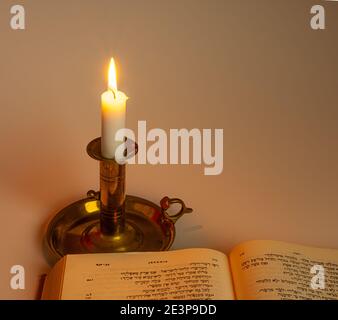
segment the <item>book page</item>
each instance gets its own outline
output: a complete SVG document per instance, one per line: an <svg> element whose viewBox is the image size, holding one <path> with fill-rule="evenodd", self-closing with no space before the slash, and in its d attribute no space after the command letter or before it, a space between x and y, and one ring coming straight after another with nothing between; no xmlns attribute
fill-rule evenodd
<svg viewBox="0 0 338 320"><path fill-rule="evenodd" d="M300 300L313 299L338 299L338 250L324 249L314 248L280 242L270 241L251 241L241 244L234 248L230 255L230 262L234 280L235 294L238 299Z"/></svg>
<svg viewBox="0 0 338 320"><path fill-rule="evenodd" d="M57 262L53 268L45 278L41 297L42 300L59 300L61 296L62 285L63 277L65 266L66 261L65 258L63 258Z"/></svg>
<svg viewBox="0 0 338 320"><path fill-rule="evenodd" d="M97 254L71 255L67 256L63 287L61 299L65 300L72 299L80 300L85 299L90 300L94 299L107 300L113 299L117 300L122 299L135 300L142 299L190 299L194 300L203 299L234 299L231 275L227 257L220 252L208 249L185 249L165 252L157 252Z"/></svg>

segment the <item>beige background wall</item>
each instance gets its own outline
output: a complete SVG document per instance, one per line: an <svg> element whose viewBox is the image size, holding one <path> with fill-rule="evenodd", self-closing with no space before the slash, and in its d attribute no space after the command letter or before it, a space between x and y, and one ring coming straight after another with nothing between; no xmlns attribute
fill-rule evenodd
<svg viewBox="0 0 338 320"><path fill-rule="evenodd" d="M168 128L224 128L224 172L220 176L206 177L201 166L129 166L128 171L128 193L146 197L157 203L164 195L181 197L195 209L194 214L185 217L177 225L178 233L175 248L192 247L210 247L228 252L233 245L248 239L274 239L319 246L338 248L338 190L337 61L338 3L329 3L319 0L231 0L91 0L41 0L19 1L26 7L27 30L14 32L9 26L9 8L18 1L1 0L0 5L0 143L1 147L0 170L1 233L0 238L0 298L33 298L39 274L48 270L41 252L41 242L44 223L63 206L85 195L88 189L98 187L98 166L85 153L86 144L100 134L99 96L106 87L106 65L111 55L117 58L120 70L119 85L131 98L128 104L128 126L135 129L138 120L147 120L149 127ZM13 292L9 287L9 269L14 263L26 267L26 291ZM323 4L326 9L326 31L313 31L310 27L310 7L315 4Z"/></svg>

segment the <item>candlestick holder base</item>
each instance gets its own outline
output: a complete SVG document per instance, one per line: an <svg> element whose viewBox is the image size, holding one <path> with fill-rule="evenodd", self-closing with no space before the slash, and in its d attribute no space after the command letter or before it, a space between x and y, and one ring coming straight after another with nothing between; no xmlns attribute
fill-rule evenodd
<svg viewBox="0 0 338 320"><path fill-rule="evenodd" d="M46 234L44 244L45 255L49 263L53 264L64 255L70 254L93 253L119 252L142 251L161 251L168 250L171 246L175 237L175 222L183 215L191 211L178 199L162 198L161 207L145 199L133 196L127 195L125 203L125 210L126 220L124 232L119 235L103 235L100 230L100 201L98 200L99 194L90 191L87 198L83 199L72 204L60 211L50 222ZM165 211L169 203L180 203L182 207L179 213L171 216Z"/></svg>
<svg viewBox="0 0 338 320"><path fill-rule="evenodd" d="M87 197L69 205L58 213L50 222L46 231L44 241L44 254L51 265L63 256L69 254L151 251L163 251L170 249L175 237L175 222L186 213L192 212L192 209L186 207L182 200L175 198L164 197L161 201L159 206L145 199L130 195L124 196L125 168L113 161L105 159L100 156L100 139L95 139L87 147L88 154L93 158L100 161L100 192L88 191ZM172 204L179 204L180 208L176 214L169 214L168 210ZM134 155L137 151L137 146L135 145Z"/></svg>

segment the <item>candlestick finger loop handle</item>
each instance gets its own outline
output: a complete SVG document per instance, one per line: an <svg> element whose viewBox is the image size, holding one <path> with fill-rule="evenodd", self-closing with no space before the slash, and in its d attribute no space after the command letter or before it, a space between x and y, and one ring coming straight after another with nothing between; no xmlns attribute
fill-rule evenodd
<svg viewBox="0 0 338 320"><path fill-rule="evenodd" d="M162 210L162 214L168 219L172 221L174 223L176 223L178 219L179 219L185 214L190 213L194 210L193 209L186 207L185 202L178 198L170 198L166 196L160 201L160 205ZM173 204L179 204L180 208L178 212L174 214L169 213L168 211Z"/></svg>
<svg viewBox="0 0 338 320"><path fill-rule="evenodd" d="M87 198L91 199L90 198L97 200L101 199L100 198L100 194L99 190L98 192L94 190L89 190L87 193Z"/></svg>

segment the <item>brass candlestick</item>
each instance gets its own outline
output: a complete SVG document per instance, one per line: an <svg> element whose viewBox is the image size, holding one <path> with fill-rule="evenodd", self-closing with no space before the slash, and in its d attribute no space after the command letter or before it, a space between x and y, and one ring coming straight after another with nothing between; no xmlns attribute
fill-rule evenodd
<svg viewBox="0 0 338 320"><path fill-rule="evenodd" d="M119 165L115 162L107 161L100 161L100 205L101 203L100 225L102 234L106 236L117 236L124 233L125 227L125 209L124 205L125 201L125 179L126 165Z"/></svg>
<svg viewBox="0 0 338 320"><path fill-rule="evenodd" d="M58 259L67 254L110 252L151 251L169 250L175 238L175 222L183 215L193 210L186 207L183 201L177 198L173 199L166 197L162 199L159 206L147 200L138 197L125 195L126 165L118 163L114 160L104 158L101 153L101 141L98 137L87 145L87 153L94 159L100 161L100 192L89 191L86 198L78 201L61 210L49 223L44 241L45 255L51 264L55 263ZM136 155L137 151L137 144L130 140L126 140L125 158L127 159ZM181 205L180 211L173 215L169 215L167 211L172 203L177 203Z"/></svg>

